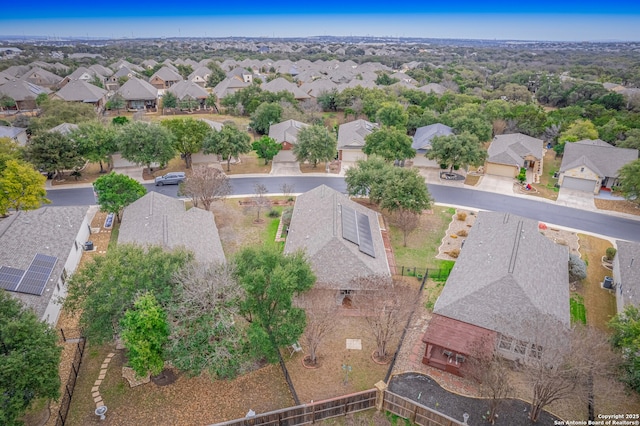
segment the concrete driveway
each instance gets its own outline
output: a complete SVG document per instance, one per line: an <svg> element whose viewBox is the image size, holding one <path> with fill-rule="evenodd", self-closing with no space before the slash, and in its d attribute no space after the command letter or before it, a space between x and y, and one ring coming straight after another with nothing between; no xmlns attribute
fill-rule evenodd
<svg viewBox="0 0 640 426"><path fill-rule="evenodd" d="M295 156L291 150L282 150L272 159L272 166L270 174L273 175L283 176L294 175L298 175L302 174L300 170L299 164L296 160Z"/></svg>
<svg viewBox="0 0 640 426"><path fill-rule="evenodd" d="M513 188L514 182L513 178L490 175L484 174L480 180L480 181L476 187L479 190L493 192L508 195L514 194Z"/></svg>
<svg viewBox="0 0 640 426"><path fill-rule="evenodd" d="M586 210L596 210L594 199L594 194L590 192L571 189L561 187L559 190L558 197L556 201L556 204L568 207Z"/></svg>

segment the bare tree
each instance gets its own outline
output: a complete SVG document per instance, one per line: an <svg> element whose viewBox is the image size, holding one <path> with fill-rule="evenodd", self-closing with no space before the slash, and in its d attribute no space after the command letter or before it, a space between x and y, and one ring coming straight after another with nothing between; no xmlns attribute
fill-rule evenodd
<svg viewBox="0 0 640 426"><path fill-rule="evenodd" d="M309 365L316 365L320 348L326 339L336 328L336 321L337 307L333 300L320 292L312 290L298 297L298 304L304 307L307 318L307 322L303 337L309 352Z"/></svg>
<svg viewBox="0 0 640 426"><path fill-rule="evenodd" d="M265 185L257 182L254 186L254 192L255 194L253 198L253 206L257 213L256 223L260 223L260 214L262 210L271 206L271 202L265 195L268 191Z"/></svg>
<svg viewBox="0 0 640 426"><path fill-rule="evenodd" d="M489 352L486 350L486 346L479 342L472 345L468 362L468 369L470 376L479 382L481 396L488 399L489 409L487 415L487 421L493 425L498 415L498 410L504 399L508 397L514 392L509 382L509 368L506 361L497 355L491 347Z"/></svg>
<svg viewBox="0 0 640 426"><path fill-rule="evenodd" d="M280 188L283 195L284 196L288 199L290 198L292 193L293 193L295 186L294 184L290 184L285 182L285 183L282 184Z"/></svg>
<svg viewBox="0 0 640 426"><path fill-rule="evenodd" d="M407 245L407 236L417 228L419 224L421 216L409 210L403 209L399 209L392 213L391 218L393 222L403 233L403 246L406 247Z"/></svg>
<svg viewBox="0 0 640 426"><path fill-rule="evenodd" d="M365 319L369 330L376 342L376 358L380 360L388 359L389 355L388 345L401 334L418 301L417 290L401 281L394 281L389 277L373 275L374 276L361 277L352 281L352 287L355 291L354 296L354 302L359 309L365 313Z"/></svg>
<svg viewBox="0 0 640 426"><path fill-rule="evenodd" d="M223 198L231 193L231 188L229 180L225 173L217 169L203 165L193 166L192 172L188 179L180 185L180 193L191 198L193 203L194 207L198 207L201 203L205 210L209 210L214 200Z"/></svg>

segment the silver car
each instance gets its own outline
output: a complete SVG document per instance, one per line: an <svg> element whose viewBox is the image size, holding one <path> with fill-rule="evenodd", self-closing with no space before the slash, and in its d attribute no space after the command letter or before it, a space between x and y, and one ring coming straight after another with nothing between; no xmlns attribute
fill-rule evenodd
<svg viewBox="0 0 640 426"><path fill-rule="evenodd" d="M172 172L155 178L155 185L158 186L168 185L177 184L175 185L182 183L186 178L184 172Z"/></svg>

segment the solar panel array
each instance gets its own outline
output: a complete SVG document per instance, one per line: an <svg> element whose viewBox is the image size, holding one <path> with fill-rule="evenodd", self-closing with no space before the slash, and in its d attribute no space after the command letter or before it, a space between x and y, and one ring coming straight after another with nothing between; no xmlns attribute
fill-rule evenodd
<svg viewBox="0 0 640 426"><path fill-rule="evenodd" d="M375 258L375 251L369 218L367 215L345 206L341 206L342 232L343 238L358 245L361 252Z"/></svg>
<svg viewBox="0 0 640 426"><path fill-rule="evenodd" d="M6 290L35 295L42 295L57 261L56 257L46 255L37 253L34 257L29 268L25 271L15 268L4 266L0 267L0 287Z"/></svg>

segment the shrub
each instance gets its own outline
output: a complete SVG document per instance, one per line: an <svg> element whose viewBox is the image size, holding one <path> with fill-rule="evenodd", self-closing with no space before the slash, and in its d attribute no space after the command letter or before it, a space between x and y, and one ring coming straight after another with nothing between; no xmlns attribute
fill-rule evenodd
<svg viewBox="0 0 640 426"><path fill-rule="evenodd" d="M456 216L457 218L457 220L464 221L466 220L467 216L468 215L464 212L458 212Z"/></svg>
<svg viewBox="0 0 640 426"><path fill-rule="evenodd" d="M469 235L468 234L467 230L463 229L459 231L456 234L461 237L465 237Z"/></svg>
<svg viewBox="0 0 640 426"><path fill-rule="evenodd" d="M520 183L524 183L526 180L526 170L525 168L521 168L517 178Z"/></svg>
<svg viewBox="0 0 640 426"><path fill-rule="evenodd" d="M280 213L276 210L270 210L267 214L268 217L272 218L276 218L280 216Z"/></svg>
<svg viewBox="0 0 640 426"><path fill-rule="evenodd" d="M445 169L447 169L448 165L444 163L442 163L441 165L440 163L440 168L444 170Z"/></svg>
<svg viewBox="0 0 640 426"><path fill-rule="evenodd" d="M452 238L455 239L457 238L457 235L453 234L449 236Z"/></svg>
<svg viewBox="0 0 640 426"><path fill-rule="evenodd" d="M460 253L460 249L456 249L457 248L444 253L446 254L453 258L458 258L458 257Z"/></svg>
<svg viewBox="0 0 640 426"><path fill-rule="evenodd" d="M569 278L570 282L579 281L585 279L587 275L585 262L576 254L570 253L569 258L568 266L569 270Z"/></svg>
<svg viewBox="0 0 640 426"><path fill-rule="evenodd" d="M617 252L617 250L616 249L612 247L608 247L606 250L606 256L607 260L612 261L615 256Z"/></svg>

